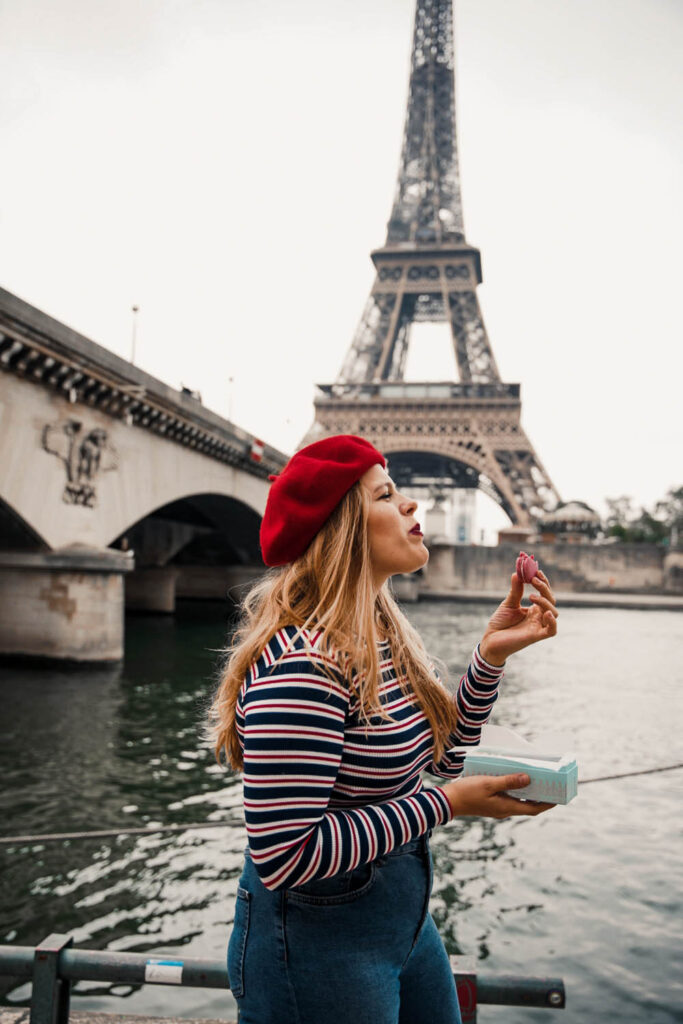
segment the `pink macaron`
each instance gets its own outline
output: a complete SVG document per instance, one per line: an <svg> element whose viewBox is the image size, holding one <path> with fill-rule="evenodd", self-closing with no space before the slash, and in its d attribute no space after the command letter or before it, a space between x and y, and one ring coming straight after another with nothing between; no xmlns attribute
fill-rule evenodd
<svg viewBox="0 0 683 1024"><path fill-rule="evenodd" d="M530 583L537 574L539 569L538 563L532 555L529 555L522 551L519 556L516 562L516 573L519 579L524 583Z"/></svg>

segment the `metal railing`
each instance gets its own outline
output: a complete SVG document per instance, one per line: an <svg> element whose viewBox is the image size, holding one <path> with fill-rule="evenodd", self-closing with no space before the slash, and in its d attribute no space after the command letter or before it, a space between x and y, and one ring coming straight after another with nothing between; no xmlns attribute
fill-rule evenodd
<svg viewBox="0 0 683 1024"><path fill-rule="evenodd" d="M197 958L149 957L144 954L76 949L72 948L72 936L52 934L36 947L0 946L0 975L32 981L30 1024L68 1024L71 982L92 981L137 984L161 984L223 989L230 989L225 960L209 960ZM477 975L473 961L465 957L450 957L460 1002L463 1024L475 1024L478 1004L522 1006L531 1008L560 1009L565 1007L565 989L562 979L509 976L493 977Z"/></svg>
<svg viewBox="0 0 683 1024"><path fill-rule="evenodd" d="M424 399L441 400L447 399L510 400L519 401L521 386L517 383L510 384L501 382L482 383L478 382L417 382L400 380L395 381L343 382L316 385L321 394L328 398L363 401L368 401L379 398L420 401Z"/></svg>

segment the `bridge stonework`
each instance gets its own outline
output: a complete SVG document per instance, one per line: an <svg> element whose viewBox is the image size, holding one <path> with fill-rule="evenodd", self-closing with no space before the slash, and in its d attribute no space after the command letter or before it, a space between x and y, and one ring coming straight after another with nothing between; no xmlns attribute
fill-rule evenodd
<svg viewBox="0 0 683 1024"><path fill-rule="evenodd" d="M124 574L132 570L134 559L122 552L75 547L58 552L0 552L0 606L4 610L0 619L0 653L5 656L27 656L41 659L106 662L119 660L123 655L124 609Z"/></svg>
<svg viewBox="0 0 683 1024"><path fill-rule="evenodd" d="M191 495L209 493L237 499L262 516L268 491L268 481L139 429L93 408L70 404L66 399L4 373L0 378L0 496L52 550L75 544L107 548L131 526L164 505ZM46 449L44 442L46 428L61 436L70 423L80 424L80 434L85 437L98 430L106 434L109 463L92 475L93 504L65 501L65 490L69 486L66 445L61 456Z"/></svg>
<svg viewBox="0 0 683 1024"><path fill-rule="evenodd" d="M203 407L196 398L170 388L0 288L0 392L0 603L11 610L0 626L0 653L81 660L116 660L123 654L124 574L128 580L130 603L147 609L172 610L177 578L186 580L188 589L199 586L190 564L178 570L166 564L180 547L207 526L188 526L181 511L159 521L159 510L194 500L225 501L213 518L225 516L224 530L240 564L222 566L204 586L225 597L226 588L264 570L258 555L258 528L269 490L268 474L281 471L287 457ZM129 532L138 551L127 550Z"/></svg>

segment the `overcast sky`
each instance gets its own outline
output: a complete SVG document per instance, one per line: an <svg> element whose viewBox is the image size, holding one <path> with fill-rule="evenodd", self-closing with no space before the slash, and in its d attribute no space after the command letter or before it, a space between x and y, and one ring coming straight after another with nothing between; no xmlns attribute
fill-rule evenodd
<svg viewBox="0 0 683 1024"><path fill-rule="evenodd" d="M314 385L335 379L373 282L369 251L384 241L398 167L409 71L414 0L5 0L0 1L0 285L127 359L131 357L131 305L140 305L136 362L172 386L199 389L206 405L289 454L312 422ZM627 493L647 505L681 482L681 329L683 114L683 3L679 0L461 0L455 3L458 129L467 240L482 251L484 281L478 295L502 378L522 385L522 424L564 499L581 498L604 511L603 498ZM408 360L411 379L456 376L445 330L416 338Z"/></svg>

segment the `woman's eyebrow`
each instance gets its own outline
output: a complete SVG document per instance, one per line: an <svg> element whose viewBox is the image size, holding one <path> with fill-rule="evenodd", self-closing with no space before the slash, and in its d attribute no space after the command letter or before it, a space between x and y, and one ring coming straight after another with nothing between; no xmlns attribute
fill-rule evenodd
<svg viewBox="0 0 683 1024"><path fill-rule="evenodd" d="M391 481L387 481L383 483L376 486L373 491L373 494L380 490L388 487L391 491L393 485Z"/></svg>

